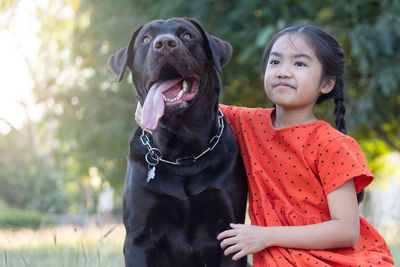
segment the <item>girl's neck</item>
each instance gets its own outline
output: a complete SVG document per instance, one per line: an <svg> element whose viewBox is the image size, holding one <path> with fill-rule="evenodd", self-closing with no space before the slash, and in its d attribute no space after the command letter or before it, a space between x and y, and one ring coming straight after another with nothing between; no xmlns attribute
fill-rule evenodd
<svg viewBox="0 0 400 267"><path fill-rule="evenodd" d="M315 116L313 112L313 110L305 109L307 110L291 109L285 109L281 107L277 106L276 109L275 114L272 118L272 121L274 128L279 129L285 128L297 125L313 122L318 120Z"/></svg>

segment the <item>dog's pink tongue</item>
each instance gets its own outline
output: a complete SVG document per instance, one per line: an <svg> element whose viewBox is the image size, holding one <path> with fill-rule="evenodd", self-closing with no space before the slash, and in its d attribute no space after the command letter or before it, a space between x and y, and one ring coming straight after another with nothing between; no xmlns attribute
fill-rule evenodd
<svg viewBox="0 0 400 267"><path fill-rule="evenodd" d="M144 103L142 112L141 123L146 129L153 130L157 128L158 123L160 119L164 113L165 104L162 95L162 93L174 86L182 80L180 79L169 80L160 82L153 85L150 89L147 95Z"/></svg>

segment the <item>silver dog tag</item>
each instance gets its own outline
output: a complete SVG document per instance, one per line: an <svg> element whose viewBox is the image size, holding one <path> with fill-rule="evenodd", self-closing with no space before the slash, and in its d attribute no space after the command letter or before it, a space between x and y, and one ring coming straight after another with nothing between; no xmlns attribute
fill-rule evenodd
<svg viewBox="0 0 400 267"><path fill-rule="evenodd" d="M148 171L147 178L147 182L151 182L149 181L155 177L155 166L151 167Z"/></svg>

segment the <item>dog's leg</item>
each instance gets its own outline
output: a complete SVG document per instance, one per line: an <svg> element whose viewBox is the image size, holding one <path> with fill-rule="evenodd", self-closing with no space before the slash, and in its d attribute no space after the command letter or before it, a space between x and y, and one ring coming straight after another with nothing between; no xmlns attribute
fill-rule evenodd
<svg viewBox="0 0 400 267"><path fill-rule="evenodd" d="M133 234L127 234L126 237L124 245L124 250L125 266L128 267L146 267L148 266L146 257L145 252L143 247L139 247L134 245L134 239Z"/></svg>

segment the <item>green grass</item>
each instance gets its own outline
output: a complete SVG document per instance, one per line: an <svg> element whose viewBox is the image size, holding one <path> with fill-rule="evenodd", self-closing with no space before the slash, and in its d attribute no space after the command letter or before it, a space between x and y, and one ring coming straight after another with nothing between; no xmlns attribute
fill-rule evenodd
<svg viewBox="0 0 400 267"><path fill-rule="evenodd" d="M105 252L100 248L94 249L94 250L86 248L79 249L71 247L43 247L36 249L6 250L3 251L3 259L0 265L14 267L12 266L52 267L56 266L86 267L99 266L97 267L112 266L124 266L124 264L122 252Z"/></svg>
<svg viewBox="0 0 400 267"><path fill-rule="evenodd" d="M0 229L0 266L9 267L31 266L32 267L51 267L55 266L66 267L89 267L124 266L122 247L125 233L122 225L113 225L115 226L101 227L92 226L87 228L68 227L40 229L36 231L27 229L19 230L10 230Z"/></svg>
<svg viewBox="0 0 400 267"><path fill-rule="evenodd" d="M12 230L0 229L0 267L23 267L27 266L34 267L114 267L124 266L122 249L125 236L125 232L122 225L111 225L103 227L92 226L85 228L78 228L71 226L33 230L28 229ZM400 266L400 242L389 244L396 264ZM250 256L248 261L252 262Z"/></svg>

